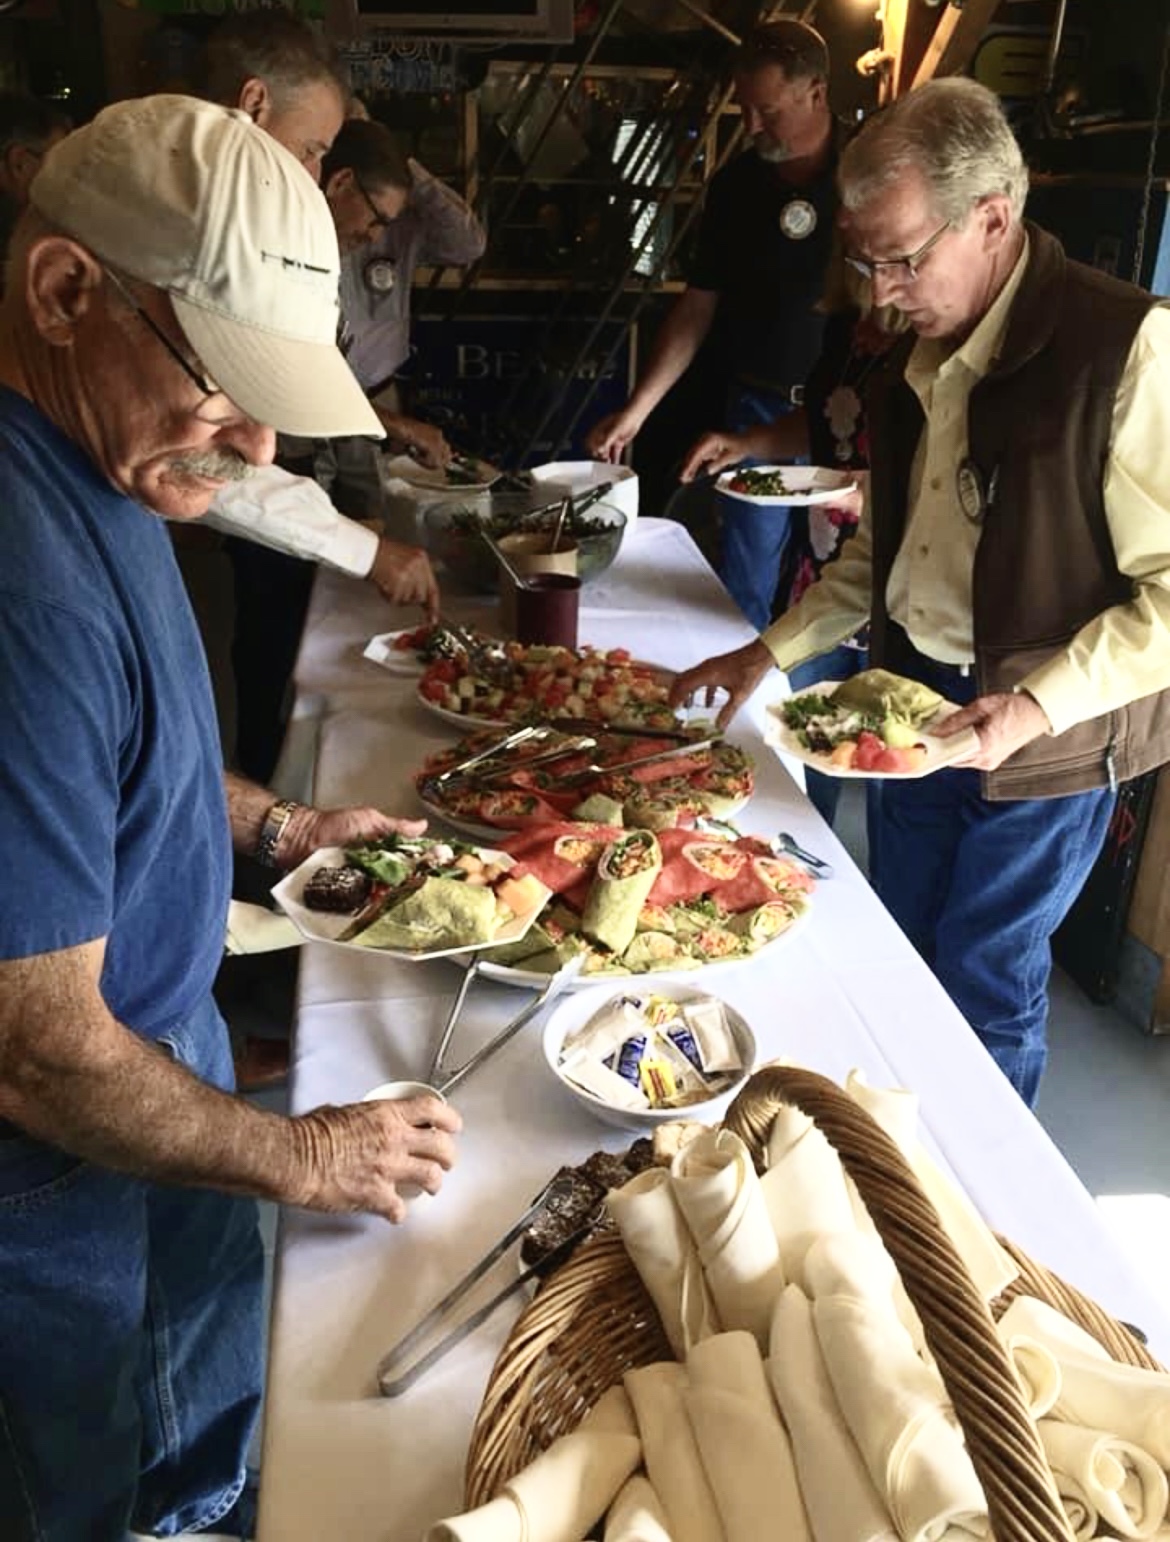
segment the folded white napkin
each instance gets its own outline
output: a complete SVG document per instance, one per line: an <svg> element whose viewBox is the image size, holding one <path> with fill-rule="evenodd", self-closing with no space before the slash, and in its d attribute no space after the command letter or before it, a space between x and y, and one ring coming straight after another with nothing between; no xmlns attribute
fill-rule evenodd
<svg viewBox="0 0 1170 1542"><path fill-rule="evenodd" d="M1010 1348L1012 1341L1029 1341L1050 1351L1059 1366L1060 1391L1051 1411L1055 1419L1107 1432L1148 1452L1164 1470L1170 1467L1170 1375L1114 1362L1095 1338L1053 1308L1033 1297L1018 1297L996 1325L1002 1342Z"/></svg>
<svg viewBox="0 0 1170 1542"><path fill-rule="evenodd" d="M1151 1456L1130 1442L1122 1441L1106 1433L1050 1419L1039 1420L1038 1429L1052 1471L1070 1476L1098 1514L1100 1521L1122 1537L1145 1538L1151 1537L1166 1517L1170 1493L1166 1475Z"/></svg>
<svg viewBox="0 0 1170 1542"><path fill-rule="evenodd" d="M902 1151L985 1302L993 1300L1018 1276L1019 1270L967 1196L943 1175L924 1149L918 1137L918 1095L905 1089L877 1089L869 1087L861 1073L855 1070L848 1075L844 1090L875 1119Z"/></svg>
<svg viewBox="0 0 1170 1542"><path fill-rule="evenodd" d="M727 1542L759 1542L770 1535L791 1542L809 1542L809 1533L790 1444L773 1399L756 1340L744 1330L707 1339L692 1350L686 1363L691 1385L682 1393L709 1486L715 1499Z"/></svg>
<svg viewBox="0 0 1170 1542"><path fill-rule="evenodd" d="M898 1542L893 1521L866 1468L858 1448L840 1410L815 1332L811 1303L797 1286L789 1285L780 1297L772 1320L767 1373L791 1438L798 1478L812 1533L817 1542Z"/></svg>
<svg viewBox="0 0 1170 1542"><path fill-rule="evenodd" d="M673 1192L695 1242L710 1292L724 1330L745 1329L753 1334L759 1346L766 1347L772 1307L785 1283L778 1247L759 1182L746 1147L733 1132L711 1130L699 1135L678 1153L671 1168Z"/></svg>
<svg viewBox="0 0 1170 1542"><path fill-rule="evenodd" d="M301 945L305 940L290 918L258 905L234 899L230 901L226 928L225 951L231 955L267 952Z"/></svg>
<svg viewBox="0 0 1170 1542"><path fill-rule="evenodd" d="M654 1304L674 1353L681 1361L691 1345L720 1331L720 1325L700 1263L697 1246L675 1201L670 1174L663 1168L649 1168L608 1196L608 1207L620 1232L626 1249Z"/></svg>
<svg viewBox="0 0 1170 1542"><path fill-rule="evenodd" d="M767 1169L760 1182L771 1223L777 1239L785 1279L804 1286L803 1265L807 1250L821 1233L855 1229L854 1205L839 1156L809 1116L792 1106L781 1106L773 1122L767 1143Z"/></svg>
<svg viewBox="0 0 1170 1542"><path fill-rule="evenodd" d="M647 1476L666 1513L671 1535L677 1542L726 1542L719 1514L707 1480L682 1397L689 1383L685 1367L664 1361L625 1373L624 1384L637 1421Z"/></svg>
<svg viewBox="0 0 1170 1542"><path fill-rule="evenodd" d="M664 1510L651 1484L643 1472L634 1474L622 1488L609 1510L604 1527L604 1542L673 1542Z"/></svg>
<svg viewBox="0 0 1170 1542"><path fill-rule="evenodd" d="M903 1542L936 1542L949 1528L977 1538L990 1537L986 1503L939 1373L922 1362L894 1310L891 1292L892 1263L882 1247L859 1232L822 1238L808 1253L805 1268L813 1293L813 1318L828 1374L843 1416L856 1441L871 1478L883 1498Z"/></svg>
<svg viewBox="0 0 1170 1542"><path fill-rule="evenodd" d="M576 1430L556 1441L504 1487L503 1492L488 1504L464 1515L437 1522L426 1534L425 1542L581 1542L641 1462L641 1449L630 1403L621 1387L607 1391Z"/></svg>

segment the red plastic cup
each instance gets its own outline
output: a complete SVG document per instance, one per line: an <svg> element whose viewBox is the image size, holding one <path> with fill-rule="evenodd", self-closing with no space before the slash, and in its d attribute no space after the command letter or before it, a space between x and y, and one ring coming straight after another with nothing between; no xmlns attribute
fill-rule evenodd
<svg viewBox="0 0 1170 1542"><path fill-rule="evenodd" d="M577 645L580 577L560 573L541 573L529 576L525 587L516 588L516 637L520 644L558 646L575 649Z"/></svg>

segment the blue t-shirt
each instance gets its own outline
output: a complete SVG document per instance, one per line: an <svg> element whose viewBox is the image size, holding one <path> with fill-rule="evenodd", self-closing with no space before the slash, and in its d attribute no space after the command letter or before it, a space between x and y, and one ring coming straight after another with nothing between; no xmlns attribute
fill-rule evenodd
<svg viewBox="0 0 1170 1542"><path fill-rule="evenodd" d="M0 959L25 958L106 937L102 990L109 1008L125 1025L152 1039L181 1022L206 996L222 956L230 881L230 842L215 714L204 654L163 519L113 490L80 449L24 398L0 387L0 860Z"/></svg>

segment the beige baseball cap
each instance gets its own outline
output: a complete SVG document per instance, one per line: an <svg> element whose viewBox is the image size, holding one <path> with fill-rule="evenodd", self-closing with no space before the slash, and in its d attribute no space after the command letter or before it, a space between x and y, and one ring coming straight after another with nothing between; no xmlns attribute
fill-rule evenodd
<svg viewBox="0 0 1170 1542"><path fill-rule="evenodd" d="M45 218L117 270L167 292L183 332L211 378L250 418L283 432L300 436L384 435L379 421L336 346L340 265L335 228L326 200L297 160L241 112L180 95L158 95L114 104L50 150L30 189L30 202Z"/></svg>

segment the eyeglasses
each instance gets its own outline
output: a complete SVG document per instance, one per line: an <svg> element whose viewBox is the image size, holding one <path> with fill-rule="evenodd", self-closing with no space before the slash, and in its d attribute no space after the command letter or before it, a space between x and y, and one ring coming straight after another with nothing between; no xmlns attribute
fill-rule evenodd
<svg viewBox="0 0 1170 1542"><path fill-rule="evenodd" d="M351 168L354 183L365 202L370 212L372 226L377 230L385 229L392 223L391 219L380 210L374 202L369 192L355 168Z"/></svg>
<svg viewBox="0 0 1170 1542"><path fill-rule="evenodd" d="M224 395L222 388L194 367L136 299L116 273L103 265L103 272L125 302L146 326L188 378L198 389L205 400ZM221 417L204 417L205 421L216 423L227 423L234 415L229 413ZM203 417L202 411L197 411L192 415Z"/></svg>
<svg viewBox="0 0 1170 1542"><path fill-rule="evenodd" d="M914 252L898 257L886 259L868 259L846 254L845 260L851 267L870 282L880 273L902 268L906 270L909 281L916 280L922 261L952 227L952 221L948 220L937 230Z"/></svg>

